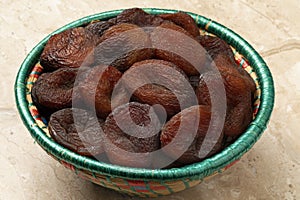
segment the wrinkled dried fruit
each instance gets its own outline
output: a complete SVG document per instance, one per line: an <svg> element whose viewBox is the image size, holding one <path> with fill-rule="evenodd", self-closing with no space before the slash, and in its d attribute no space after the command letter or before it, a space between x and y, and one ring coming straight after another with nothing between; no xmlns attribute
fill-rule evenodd
<svg viewBox="0 0 300 200"><path fill-rule="evenodd" d="M141 28L135 25L131 24L126 24L124 23L113 26L104 32L104 33L100 39L100 43L97 47L95 51L95 59L97 64L101 64L113 66L117 68L118 70L123 71L127 70L130 66L136 62L147 59L152 57L151 41L147 33Z"/></svg>
<svg viewBox="0 0 300 200"><path fill-rule="evenodd" d="M117 23L129 23L137 25L142 27L151 26L159 26L164 20L158 16L154 15L151 15L139 8L133 8L131 9L127 9L125 10L117 16Z"/></svg>
<svg viewBox="0 0 300 200"><path fill-rule="evenodd" d="M105 142L105 150L109 159L113 164L117 164L125 166L140 167L149 167L153 158L150 153L160 148L159 133L161 126L158 118L150 105L131 102L116 108L107 118L105 122L104 129L105 135L107 136Z"/></svg>
<svg viewBox="0 0 300 200"><path fill-rule="evenodd" d="M95 67L88 71L86 77L79 85L78 89L86 104L91 108L95 108L98 117L105 119L112 109L112 101L111 96L114 88L116 84L123 74L115 68L110 66L100 66ZM125 90L118 94L117 99L114 100L115 106L119 106L119 105L123 104L123 100L129 99Z"/></svg>
<svg viewBox="0 0 300 200"><path fill-rule="evenodd" d="M88 65L92 64L94 60L93 55L93 51L95 47L95 43L94 36L91 32L87 31L82 27L73 28L51 36L46 45L44 49L40 58L40 62L43 67L45 71L52 71L61 68L77 68L83 65Z"/></svg>
<svg viewBox="0 0 300 200"><path fill-rule="evenodd" d="M165 14L157 15L163 19L172 21L174 23L179 26L180 26L186 30L191 36L195 37L199 36L199 29L193 18L189 15L183 12L176 12L178 13L170 14Z"/></svg>
<svg viewBox="0 0 300 200"><path fill-rule="evenodd" d="M117 21L116 22L116 18L112 18L106 21L94 21L87 25L85 28L87 30L94 34L99 36L100 38L104 32L105 31L111 27L111 26L116 25Z"/></svg>
<svg viewBox="0 0 300 200"><path fill-rule="evenodd" d="M170 21L166 21L164 22L159 26L158 26L159 28L170 29L174 31L180 32L180 33L184 34L189 37L192 37L192 35L187 31L183 28L181 26L177 25L174 23Z"/></svg>
<svg viewBox="0 0 300 200"><path fill-rule="evenodd" d="M95 35L96 40L96 44L97 44L100 42L98 41L105 31L117 23L116 20L116 18L113 18L106 21L99 21L88 24L85 28L85 29L89 31L93 34Z"/></svg>
<svg viewBox="0 0 300 200"><path fill-rule="evenodd" d="M200 77L199 85L196 90L196 94L198 98L199 104L208 105L212 105L212 99L222 99L226 98L227 113L224 128L224 134L228 136L239 136L248 126L252 119L252 98L253 98L251 86L248 79L241 75L236 68L232 67L232 63L225 59L220 59L223 57L218 57L215 59L215 63L220 74L220 76L215 72L210 71L204 74ZM215 101L217 106L220 108L224 108L224 105L218 103L218 101ZM222 90L224 88L226 92L226 96L223 95ZM223 78L221 83L220 78ZM252 83L254 81L251 79ZM210 86L208 89L208 84Z"/></svg>
<svg viewBox="0 0 300 200"><path fill-rule="evenodd" d="M95 117L90 113L84 110L80 109L75 109L68 108L66 109L60 110L52 114L48 126L49 132L51 136L56 142L69 149L81 155L88 156L95 156L104 152L102 134L103 136L103 132L101 129L103 122Z"/></svg>
<svg viewBox="0 0 300 200"><path fill-rule="evenodd" d="M226 134L226 136L236 137L241 135L246 129L251 122L252 120L252 114L253 112L251 104L251 99L247 99L245 98L244 100L234 107L230 109L227 113L226 120L224 126L224 134Z"/></svg>
<svg viewBox="0 0 300 200"><path fill-rule="evenodd" d="M212 60L216 58L219 55L223 55L227 57L232 63L235 63L234 55L232 50L230 46L223 40L221 38L207 35L203 36L201 36L197 37L197 38L199 42L204 48L207 52L209 56L210 56Z"/></svg>
<svg viewBox="0 0 300 200"><path fill-rule="evenodd" d="M207 59L213 60L218 68L222 68L223 65L225 65L225 68L230 67L237 69L237 70L240 74L244 76L244 77L248 83L247 83L251 90L253 94L256 88L256 87L254 82L247 72L243 69L237 65L233 52L231 48L225 41L220 38L206 35L207 36L199 36L198 39L199 43L204 47L210 57L211 58L207 58Z"/></svg>
<svg viewBox="0 0 300 200"><path fill-rule="evenodd" d="M224 77L228 74L229 74L235 77L240 77L245 83L245 92L250 91L251 93L251 95L252 97L256 89L256 86L253 80L247 72L241 68L236 65L236 63L232 64L228 59L227 57L220 55L214 59L214 64ZM238 88L235 90L240 90L243 88ZM234 87L234 85L231 86Z"/></svg>
<svg viewBox="0 0 300 200"><path fill-rule="evenodd" d="M253 97L253 95L256 90L256 86L253 80L247 72L241 67L240 67L235 63L230 65L225 63L230 63L229 58L222 55L220 55L216 57L214 61L215 63L218 67L219 70L220 68L221 70L222 66L229 67L231 67L235 69L241 76L242 74L242 76L245 81L247 86L250 90Z"/></svg>
<svg viewBox="0 0 300 200"><path fill-rule="evenodd" d="M43 73L34 84L32 88L32 98L34 103L39 106L51 112L55 111L72 106L72 96L73 88L77 73L78 69L63 68L56 71L48 73Z"/></svg>
<svg viewBox="0 0 300 200"><path fill-rule="evenodd" d="M133 93L133 96L137 101L151 105L155 105L158 104L164 107L168 116L171 116L177 113L182 109L189 107L197 103L196 99L193 99L194 95L194 92L188 81L188 79L182 70L175 65L167 61L159 60L151 59L153 60L147 60L136 63L128 70L124 74L122 80L128 89L129 92Z"/></svg>
<svg viewBox="0 0 300 200"><path fill-rule="evenodd" d="M183 70L188 76L198 75L202 71L205 66L206 58L205 50L188 32L181 27L174 24L170 22L166 22L161 25L155 28L150 34L152 45L155 51L155 57L159 59L165 60L173 63Z"/></svg>
<svg viewBox="0 0 300 200"><path fill-rule="evenodd" d="M198 86L195 91L198 99L199 104L202 105L216 106L219 108L227 107L226 92L223 81L222 77L220 74L212 72L208 72L201 74L199 78ZM215 99L214 103L211 99Z"/></svg>
<svg viewBox="0 0 300 200"><path fill-rule="evenodd" d="M198 105L187 108L171 118L164 126L162 130L160 138L162 147L164 152L171 157L175 159L179 157L178 161L184 164L188 164L201 161L205 158L210 156L220 150L222 146L223 135L222 131L223 125L217 113L213 114L209 106Z"/></svg>

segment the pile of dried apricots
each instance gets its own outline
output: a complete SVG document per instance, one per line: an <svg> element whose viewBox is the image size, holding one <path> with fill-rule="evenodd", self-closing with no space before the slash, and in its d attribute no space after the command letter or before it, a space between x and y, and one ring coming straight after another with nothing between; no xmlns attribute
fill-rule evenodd
<svg viewBox="0 0 300 200"><path fill-rule="evenodd" d="M40 57L40 63L43 68L43 72L35 83L32 89L32 98L40 113L48 119L48 129L53 140L75 152L84 156L95 157L104 153L110 163L126 166L149 168L155 168L151 163L155 158L146 155L161 149L165 156L175 160L169 167L180 166L198 162L222 150L228 141L236 138L245 131L252 119L252 108L255 89L255 83L244 69L240 68L236 62L231 47L224 41L217 37L206 35L201 35L195 22L188 14L181 12L170 14L151 15L138 8L126 9L116 17L105 21L94 21L84 26L69 29L50 37ZM139 162L120 153L119 148L125 152L142 153L143 157ZM225 113L223 122L218 111L225 108ZM200 149L206 153L202 156ZM176 136L181 139L175 141ZM73 118L76 112L77 119ZM182 147L187 144L186 149ZM222 87L224 92L222 96Z"/></svg>

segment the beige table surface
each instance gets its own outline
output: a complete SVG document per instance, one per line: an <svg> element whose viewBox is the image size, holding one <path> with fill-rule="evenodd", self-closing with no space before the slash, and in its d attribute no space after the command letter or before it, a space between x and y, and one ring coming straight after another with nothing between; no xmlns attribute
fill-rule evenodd
<svg viewBox="0 0 300 200"><path fill-rule="evenodd" d="M242 1L230 0L205 1L195 0L188 0L114 1L74 1L54 0L50 1L34 0L0 0L0 88L0 200L37 199L110 199L118 200L130 198L80 179L48 156L33 140L19 118L14 101L13 85L16 74L22 61L35 44L51 32L67 23L87 15L113 9L135 7L155 7L181 9L201 14L217 21L236 31L254 46L266 60L274 76L276 87L276 102L274 112L268 129L252 150L243 157L240 162L221 175L212 178L193 188L183 192L158 199L172 199L176 200L189 199L247 199L251 200L260 199L300 199L300 108L299 104L300 98L300 0L268 0L262 1L246 0Z"/></svg>

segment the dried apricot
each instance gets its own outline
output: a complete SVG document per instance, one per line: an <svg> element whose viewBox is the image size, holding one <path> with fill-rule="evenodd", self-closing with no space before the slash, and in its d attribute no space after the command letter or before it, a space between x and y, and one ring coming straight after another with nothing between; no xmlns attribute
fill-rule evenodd
<svg viewBox="0 0 300 200"><path fill-rule="evenodd" d="M95 67L88 71L85 79L79 84L78 89L86 104L91 108L95 108L98 117L105 119L112 109L112 101L111 96L114 88L116 84L123 74L115 68L110 66L102 66L100 65ZM120 96L116 96L117 99L114 100L115 106L119 106L123 99L128 99L126 91L123 90L122 93L119 93Z"/></svg>
<svg viewBox="0 0 300 200"><path fill-rule="evenodd" d="M32 88L32 98L34 103L39 107L46 109L51 112L54 111L72 106L72 95L74 84L78 70L70 68L63 68L53 72L43 73L34 84Z"/></svg>
<svg viewBox="0 0 300 200"><path fill-rule="evenodd" d="M206 35L205 36L201 36L197 37L197 38L199 42L204 48L207 52L209 56L210 56L212 60L216 58L219 55L223 55L227 57L232 63L235 63L234 55L232 50L231 48L225 41L218 37Z"/></svg>
<svg viewBox="0 0 300 200"><path fill-rule="evenodd" d="M223 126L222 121L219 117L217 113L211 113L211 107L202 105L198 105L187 108L171 118L164 126L161 133L160 139L163 150L166 154L175 159L179 158L178 159L179 163L188 164L201 161L205 158L210 156L220 150L222 146L223 136L223 132L222 130Z"/></svg>
<svg viewBox="0 0 300 200"><path fill-rule="evenodd" d="M116 18L111 18L111 19L104 21L98 21L98 20L90 22L86 27L85 25L85 29L86 29L96 35L101 36L104 32L105 31L109 28L117 23Z"/></svg>
<svg viewBox="0 0 300 200"><path fill-rule="evenodd" d="M177 113L182 109L189 107L197 103L196 97L194 94L193 88L189 85L188 79L182 70L175 65L167 61L159 60L151 59L153 60L147 60L136 63L128 70L123 74L122 81L128 89L129 93L133 93L133 96L137 101L151 105L161 105L165 110L168 116L171 116Z"/></svg>
<svg viewBox="0 0 300 200"><path fill-rule="evenodd" d="M252 92L253 94L256 88L256 87L253 80L252 79L246 71L237 65L233 52L231 48L225 41L220 38L206 35L207 36L201 36L197 37L199 42L204 48L207 51L210 58L207 58L215 62L217 67L220 69L221 68L225 65L225 68L235 68L240 74L244 76L244 77L247 82L248 86Z"/></svg>
<svg viewBox="0 0 300 200"><path fill-rule="evenodd" d="M105 150L109 159L113 164L117 164L125 166L138 167L149 167L153 159L150 153L159 149L160 145L159 134L161 127L160 121L153 110L150 105L131 102L116 108L107 118L104 125L104 132L106 136L105 145Z"/></svg>
<svg viewBox="0 0 300 200"><path fill-rule="evenodd" d="M246 78L241 74L238 71L235 67L232 67L232 63L227 59L223 59L221 56L217 56L215 60L215 64L217 67L218 71L213 72L213 71L208 72L201 75L198 88L196 90L196 94L198 98L199 103L205 105L212 105L212 100L215 99L221 100L226 99L227 112L226 119L224 127L224 134L228 136L239 136L248 126L252 119L252 102L253 94L250 81L254 81ZM219 105L217 100L216 103L219 108L223 108L221 103ZM226 96L222 93L223 87L225 90ZM207 86L209 83L210 87ZM222 79L222 82L219 80Z"/></svg>
<svg viewBox="0 0 300 200"><path fill-rule="evenodd" d="M139 8L130 8L132 9L127 9L125 10L117 16L117 23L129 23L137 25L142 27L147 26L159 26L164 20L158 16L155 15L151 15Z"/></svg>
<svg viewBox="0 0 300 200"><path fill-rule="evenodd" d="M147 33L141 28L135 25L123 23L113 26L104 32L104 33L100 39L100 42L95 51L95 60L97 64L101 64L113 66L117 68L118 70L123 71L127 70L130 66L136 62L147 59L152 57L151 41Z"/></svg>
<svg viewBox="0 0 300 200"><path fill-rule="evenodd" d="M180 26L186 30L191 36L195 37L199 36L199 29L193 18L189 15L183 12L176 12L178 13L169 14L165 14L157 15L163 19L171 21L177 25Z"/></svg>
<svg viewBox="0 0 300 200"><path fill-rule="evenodd" d="M181 27L171 22L165 22L159 26L154 29L150 34L153 49L155 50L155 58L165 60L173 63L183 70L188 76L199 75L205 66L206 56L204 48L185 30Z"/></svg>
<svg viewBox="0 0 300 200"><path fill-rule="evenodd" d="M236 65L231 63L228 59L227 57L220 55L215 58L214 61L213 65L215 65L220 72L224 80L224 83L227 84L226 87L227 88L226 93L228 90L228 95L232 95L231 96L232 101L236 99L241 99L243 95L244 96L249 97L251 99L256 89L256 86L253 80L246 71L240 68L240 71L239 69ZM243 70L243 73L239 72ZM239 82L240 84L236 83ZM229 79L231 80L226 80Z"/></svg>
<svg viewBox="0 0 300 200"><path fill-rule="evenodd" d="M43 66L45 71L52 71L61 68L77 68L83 65L91 65L94 61L93 55L93 51L95 47L95 42L94 35L87 31L82 26L77 28L73 28L54 35L50 37L41 55L40 60L41 65Z"/></svg>
<svg viewBox="0 0 300 200"><path fill-rule="evenodd" d="M103 124L101 120L96 118L90 113L85 110L73 108L67 108L58 111L52 114L48 126L49 132L51 136L56 142L73 151L81 155L88 156L95 156L100 154L104 152L103 143L103 137L102 139L103 132L101 128Z"/></svg>
<svg viewBox="0 0 300 200"><path fill-rule="evenodd" d="M85 28L85 29L89 31L93 34L95 35L96 43L97 44L100 42L98 41L105 31L111 27L112 26L116 24L116 18L112 18L106 21L99 21L88 24Z"/></svg>

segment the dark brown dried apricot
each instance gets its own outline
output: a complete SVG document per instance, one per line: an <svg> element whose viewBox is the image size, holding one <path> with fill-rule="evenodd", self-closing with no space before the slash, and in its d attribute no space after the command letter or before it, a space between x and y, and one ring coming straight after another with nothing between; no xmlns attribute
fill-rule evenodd
<svg viewBox="0 0 300 200"><path fill-rule="evenodd" d="M236 137L240 135L244 132L252 120L253 112L251 101L251 99L246 99L246 98L237 105L230 109L229 110L227 114L225 123L224 128L224 134L226 134L226 136Z"/></svg>
<svg viewBox="0 0 300 200"><path fill-rule="evenodd" d="M218 109L226 108L227 106L226 90L225 89L223 79L221 75L210 71L205 73L201 74L199 78L198 86L195 91L198 99L198 103L201 105L205 105L214 106Z"/></svg>
<svg viewBox="0 0 300 200"><path fill-rule="evenodd" d="M209 106L198 105L187 108L171 118L164 126L161 133L160 139L163 150L166 154L175 159L179 158L178 159L179 163L188 164L201 161L205 158L210 156L220 150L222 146L223 134L222 128L223 128L222 120L220 120L217 113L213 114L211 112L211 107Z"/></svg>
<svg viewBox="0 0 300 200"><path fill-rule="evenodd" d="M94 117L91 113L89 113L85 110L73 108L67 108L58 111L52 114L48 126L49 132L51 136L56 142L69 149L81 155L88 156L95 156L104 152L102 134L103 136L103 132L101 129L102 124L103 126L103 121Z"/></svg>
<svg viewBox="0 0 300 200"><path fill-rule="evenodd" d="M112 26L116 24L116 18L112 18L106 21L99 21L88 24L85 28L85 29L89 31L93 34L95 35L96 43L97 45L99 42L99 40L101 36L102 36L104 32Z"/></svg>
<svg viewBox="0 0 300 200"><path fill-rule="evenodd" d="M199 42L205 49L210 57L209 59L213 60L218 68L222 68L223 65L225 65L225 68L231 67L237 69L237 70L240 74L244 76L244 77L248 83L247 83L251 90L253 94L256 88L256 87L253 80L252 79L246 71L237 65L233 52L231 48L225 41L220 38L206 35L207 36L201 36L197 37Z"/></svg>
<svg viewBox="0 0 300 200"><path fill-rule="evenodd" d="M224 77L227 75L231 75L230 77L234 76L234 77L238 78L239 77L244 80L243 81L245 85L244 90L245 88L245 92L250 90L252 97L256 89L256 86L253 80L247 72L243 69L237 66L236 63L231 63L227 56L222 55L218 55L214 60L214 64ZM243 89L241 88L236 88L237 91ZM233 83L231 87L235 87ZM239 85L236 85L236 87L239 87ZM241 84L240 87L242 87Z"/></svg>
<svg viewBox="0 0 300 200"><path fill-rule="evenodd" d="M163 24L155 28L150 34L152 45L155 51L155 57L159 59L165 60L173 63L183 70L188 76L199 75L205 66L206 56L204 48L185 30L181 27L171 22L164 22Z"/></svg>
<svg viewBox="0 0 300 200"><path fill-rule="evenodd" d="M95 51L95 60L97 64L101 64L113 66L117 68L118 70L123 71L127 70L130 66L136 62L147 59L151 58L153 54L151 47L151 42L149 37L147 33L141 28L135 25L123 23L113 26L104 32L104 33L100 39L100 42Z"/></svg>
<svg viewBox="0 0 300 200"><path fill-rule="evenodd" d="M235 63L234 55L232 50L231 48L225 41L218 37L206 35L202 36L203 35L199 36L198 35L197 39L207 52L209 56L210 56L212 60L216 58L219 55L223 55L227 57L231 62L231 63Z"/></svg>
<svg viewBox="0 0 300 200"><path fill-rule="evenodd" d="M93 21L86 26L85 29L96 35L100 36L98 37L102 36L103 33L109 28L114 25L116 25L117 21L116 23L116 18L111 18L111 19L104 21Z"/></svg>
<svg viewBox="0 0 300 200"><path fill-rule="evenodd" d="M123 75L122 81L128 89L129 93L133 93L133 96L137 101L151 105L155 105L157 104L163 106L168 116L172 116L177 113L182 109L189 107L196 104L197 100L192 98L196 96L194 96L194 92L188 81L188 79L182 70L172 63L167 61L151 59L152 60L147 60L136 63L128 70Z"/></svg>
<svg viewBox="0 0 300 200"><path fill-rule="evenodd" d="M170 21L165 21L159 26L158 27L160 28L171 29L171 30L179 32L184 34L189 37L193 37L190 33L180 26Z"/></svg>
<svg viewBox="0 0 300 200"><path fill-rule="evenodd" d="M189 32L191 36L195 37L199 36L199 29L197 25L192 17L186 13L182 12L176 12L178 13L169 14L165 14L157 15L163 19L171 21L177 25L182 27L183 28L188 32Z"/></svg>
<svg viewBox="0 0 300 200"><path fill-rule="evenodd" d="M235 63L231 65L227 64L227 65L223 63L230 63L229 58L223 55L218 55L214 60L215 64L217 65L219 69L223 66L235 68L242 76L245 81L247 86L250 90L252 94L253 95L256 90L256 86L255 83L249 74L241 67L240 67ZM222 63L224 64L219 64Z"/></svg>
<svg viewBox="0 0 300 200"><path fill-rule="evenodd" d="M158 16L149 14L139 8L130 8L132 9L127 9L125 10L117 16L117 23L129 23L137 25L142 27L147 26L159 26L164 20Z"/></svg>
<svg viewBox="0 0 300 200"><path fill-rule="evenodd" d="M95 45L94 35L87 31L82 26L77 28L73 28L51 36L46 45L41 55L40 60L41 64L44 68L45 71L52 71L61 68L77 68L83 65L88 65L92 64L94 60L93 57L93 52Z"/></svg>
<svg viewBox="0 0 300 200"><path fill-rule="evenodd" d="M114 164L135 167L149 167L152 161L152 156L150 153L159 149L160 148L159 133L161 126L159 119L149 105L135 102L131 102L115 108L110 115L106 119L104 127L104 132L106 136L105 145L105 150L110 161Z"/></svg>
<svg viewBox="0 0 300 200"><path fill-rule="evenodd" d="M95 67L88 71L85 79L79 84L78 89L86 104L90 107L94 107L96 111L98 117L105 119L112 109L112 101L111 96L114 88L116 84L123 74L115 68L110 66L102 66L100 65ZM121 94L121 91L116 98L119 98L114 100L115 106L118 106L123 103L123 99L127 99L129 102L126 91L123 90Z"/></svg>
<svg viewBox="0 0 300 200"><path fill-rule="evenodd" d="M46 109L51 112L72 106L72 95L74 84L78 70L70 68L63 68L53 72L43 73L34 84L32 88L32 98L35 105L39 106Z"/></svg>
<svg viewBox="0 0 300 200"><path fill-rule="evenodd" d="M199 85L196 90L196 94L198 98L199 104L207 105L211 105L212 98L217 99L222 99L226 98L227 113L226 118L224 130L224 134L228 136L239 136L248 126L252 119L252 102L253 94L251 86L248 79L238 72L236 68L232 67L232 63L225 59L221 59L222 57L217 56L215 63L219 72L221 76L220 76L215 72L208 72L204 74L200 77ZM227 96L224 96L222 92L222 88L224 88ZM209 89L207 85L208 84L212 85ZM220 83L220 78L222 79L222 83ZM217 105L221 107L217 101ZM251 79L252 83L254 81Z"/></svg>

